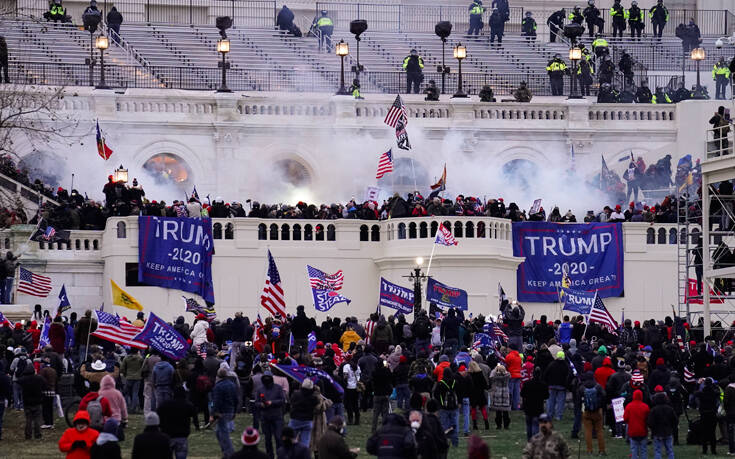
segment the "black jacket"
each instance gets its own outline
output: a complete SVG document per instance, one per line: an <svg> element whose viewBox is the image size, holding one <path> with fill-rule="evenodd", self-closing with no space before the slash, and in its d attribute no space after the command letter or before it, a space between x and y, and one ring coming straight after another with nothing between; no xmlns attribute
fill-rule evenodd
<svg viewBox="0 0 735 459"><path fill-rule="evenodd" d="M277 459L311 459L310 449L306 447L297 442L290 445L288 447L284 445L278 448L277 453Z"/></svg>
<svg viewBox="0 0 735 459"><path fill-rule="evenodd" d="M107 21L108 25L118 25L122 24L123 20L123 17L120 12L115 9L114 10L110 10L107 15Z"/></svg>
<svg viewBox="0 0 735 459"><path fill-rule="evenodd" d="M196 411L193 405L187 399L174 399L163 402L156 410L160 418L160 430L172 438L176 438L189 437L191 421L196 415Z"/></svg>
<svg viewBox="0 0 735 459"><path fill-rule="evenodd" d="M306 421L311 421L313 418L315 408L319 402L313 390L309 390L301 388L301 389L294 391L290 399L291 408L290 415L291 419Z"/></svg>
<svg viewBox="0 0 735 459"><path fill-rule="evenodd" d="M268 455L262 451L259 450L257 446L243 446L242 449L234 453L229 459L269 459Z"/></svg>
<svg viewBox="0 0 735 459"><path fill-rule="evenodd" d="M524 383L520 394L523 401L522 406L524 412L527 416L534 417L538 416L545 411L545 401L549 396L548 386L543 381L534 378Z"/></svg>
<svg viewBox="0 0 735 459"><path fill-rule="evenodd" d="M375 396L387 396L391 395L393 388L393 376L390 369L379 363L373 374L373 391Z"/></svg>
<svg viewBox="0 0 735 459"><path fill-rule="evenodd" d="M303 312L299 311L296 316L292 321L291 330L295 339L307 339L309 333L315 329L315 325L314 321L306 316Z"/></svg>
<svg viewBox="0 0 735 459"><path fill-rule="evenodd" d="M45 380L40 376L36 374L31 374L33 375L24 376L18 380L18 382L22 389L23 401L25 406L41 405L43 398L43 392L46 388ZM30 360L28 365L31 365Z"/></svg>
<svg viewBox="0 0 735 459"><path fill-rule="evenodd" d="M121 459L121 450L118 442L113 441L109 441L100 445L96 441L90 449L90 459Z"/></svg>
<svg viewBox="0 0 735 459"><path fill-rule="evenodd" d="M545 382L550 386L561 386L566 388L567 386L569 375L569 367L566 360L555 359L547 366L544 375Z"/></svg>
<svg viewBox="0 0 735 459"><path fill-rule="evenodd" d="M172 455L169 436L161 432L157 426L148 426L139 434L135 436L132 452L132 459L170 459Z"/></svg>
<svg viewBox="0 0 735 459"><path fill-rule="evenodd" d="M367 442L367 450L368 454L374 455L381 459L410 459L416 457L416 451L417 447L414 435L405 418L396 414L389 414L385 419L383 426L378 429L375 433L371 435Z"/></svg>
<svg viewBox="0 0 735 459"><path fill-rule="evenodd" d="M665 394L660 393L653 397L653 406L649 413L647 422L648 426L651 430L652 437L667 437L673 435L673 432L677 425L678 419L673 409L669 404Z"/></svg>

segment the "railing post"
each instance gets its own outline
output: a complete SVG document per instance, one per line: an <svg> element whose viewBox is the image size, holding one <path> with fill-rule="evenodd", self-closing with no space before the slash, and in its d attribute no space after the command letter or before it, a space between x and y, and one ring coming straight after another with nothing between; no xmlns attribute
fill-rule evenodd
<svg viewBox="0 0 735 459"><path fill-rule="evenodd" d="M150 23L150 0L146 0L146 22Z"/></svg>
<svg viewBox="0 0 735 459"><path fill-rule="evenodd" d="M722 36L723 35L728 35L728 10L724 10L726 11L722 11L724 18L724 28Z"/></svg>
<svg viewBox="0 0 735 459"><path fill-rule="evenodd" d="M192 5L193 0L189 0L189 8L190 22L189 20L190 25L193 25L193 3Z"/></svg>
<svg viewBox="0 0 735 459"><path fill-rule="evenodd" d="M398 32L401 33L401 22L402 14L401 16L402 10L402 4L398 4L400 5L397 5L398 9Z"/></svg>

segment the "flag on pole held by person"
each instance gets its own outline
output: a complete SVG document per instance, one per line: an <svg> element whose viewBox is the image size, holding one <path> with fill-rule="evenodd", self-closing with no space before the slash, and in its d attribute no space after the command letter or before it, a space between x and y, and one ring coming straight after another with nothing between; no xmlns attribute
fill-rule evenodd
<svg viewBox="0 0 735 459"><path fill-rule="evenodd" d="M339 290L343 287L344 278L343 271L339 269L336 273L329 275L322 271L307 264L307 270L309 277L310 285L312 289Z"/></svg>
<svg viewBox="0 0 735 459"><path fill-rule="evenodd" d="M410 142L408 138L404 120L399 119L396 126L396 134L397 144L398 148L405 150L409 150L412 148Z"/></svg>
<svg viewBox="0 0 735 459"><path fill-rule="evenodd" d="M69 300L65 288L63 284L58 297L59 301L59 304L57 308L57 314L60 314L67 310L71 308L71 304Z"/></svg>
<svg viewBox="0 0 735 459"><path fill-rule="evenodd" d="M286 306L284 296L284 292L281 286L281 278L270 250L267 251L268 262L268 267L265 282L261 296L261 305L275 317L286 317Z"/></svg>
<svg viewBox="0 0 735 459"><path fill-rule="evenodd" d="M36 242L43 242L47 243L60 242L65 242L69 243L70 239L70 230L56 230L52 225L48 225L44 228L38 227L31 236L29 240Z"/></svg>
<svg viewBox="0 0 735 459"><path fill-rule="evenodd" d="M14 324L4 316L2 312L0 312L0 327L7 322L9 324L10 328L14 328Z"/></svg>
<svg viewBox="0 0 735 459"><path fill-rule="evenodd" d="M195 198L198 201L200 201L200 198L195 185L194 184L192 192L191 197Z"/></svg>
<svg viewBox="0 0 735 459"><path fill-rule="evenodd" d="M695 381L695 374L687 367L689 366L685 366L684 369L683 374L684 378L684 382L689 383L691 383Z"/></svg>
<svg viewBox="0 0 735 459"><path fill-rule="evenodd" d="M123 290L114 282L114 280L110 279L111 284L112 302L114 305L118 305L126 308L138 311L142 311L143 307L134 297Z"/></svg>
<svg viewBox="0 0 735 459"><path fill-rule="evenodd" d="M316 348L317 343L317 339L316 335L314 331L310 332L307 338L308 342L307 351L309 353L313 353Z"/></svg>
<svg viewBox="0 0 735 459"><path fill-rule="evenodd" d="M333 289L316 289L312 288L312 292L315 308L319 311L324 312L330 310L335 304L343 302L348 304L352 301Z"/></svg>
<svg viewBox="0 0 735 459"><path fill-rule="evenodd" d="M135 337L140 333L141 329L124 320L121 319L116 315L101 311L95 311L98 325L96 330L91 333L92 336L112 342L141 349L147 348L147 344L141 341L136 340Z"/></svg>
<svg viewBox="0 0 735 459"><path fill-rule="evenodd" d="M282 372L288 377L292 378L300 384L307 378L316 383L320 380L324 380L333 386L335 390L341 394L344 394L344 388L328 373L322 370L313 367L303 366L290 366L279 364L272 364L273 367L276 368Z"/></svg>
<svg viewBox="0 0 735 459"><path fill-rule="evenodd" d="M499 311L503 311L504 307L508 302L509 304L509 300L500 283L499 281L498 283L498 291Z"/></svg>
<svg viewBox="0 0 735 459"><path fill-rule="evenodd" d="M49 330L51 325L51 319L50 315L47 315L44 322L42 330L40 335L39 342L37 349L42 350L46 346L50 344L49 334Z"/></svg>
<svg viewBox="0 0 735 459"><path fill-rule="evenodd" d="M458 243L452 234L450 230L446 228L443 224L438 225L438 229L434 243L447 246L454 246L458 245Z"/></svg>
<svg viewBox="0 0 735 459"><path fill-rule="evenodd" d="M176 331L173 327L151 312L144 327L135 338L135 340L146 344L163 355L175 360L179 360L185 357L189 348L187 340Z"/></svg>
<svg viewBox="0 0 735 459"><path fill-rule="evenodd" d="M598 323L607 328L610 333L617 335L618 325L603 303L601 298L596 293L595 297L595 301L588 317L590 323L594 322Z"/></svg>
<svg viewBox="0 0 735 459"><path fill-rule="evenodd" d="M390 149L386 152L382 153L379 159L376 175L376 179L379 179L386 175L394 170L393 165L393 158L392 149Z"/></svg>
<svg viewBox="0 0 735 459"><path fill-rule="evenodd" d="M211 321L216 319L216 312L213 306L211 307L206 305L204 306L200 305L194 298L188 298L182 295L186 305L186 311L191 312L197 315L202 314L205 316L207 321Z"/></svg>
<svg viewBox="0 0 735 459"><path fill-rule="evenodd" d="M257 350L259 354L263 352L267 343L265 335L264 326L260 315L258 312L257 319L253 324L254 328L254 332L253 347Z"/></svg>
<svg viewBox="0 0 735 459"><path fill-rule="evenodd" d="M444 191L446 188L446 163L444 166L442 175L436 183L430 186L431 189L437 191Z"/></svg>
<svg viewBox="0 0 735 459"><path fill-rule="evenodd" d="M107 145L105 139L102 134L99 124L98 119L96 122L96 138L97 148L99 156L103 158L104 160L108 160L114 151Z"/></svg>
<svg viewBox="0 0 735 459"><path fill-rule="evenodd" d="M44 298L47 297L51 290L51 281L50 277L40 275L32 272L20 266L19 269L19 279L17 292Z"/></svg>
<svg viewBox="0 0 735 459"><path fill-rule="evenodd" d="M384 123L391 127L395 128L399 120L403 121L403 126L407 125L408 121L408 115L405 106L402 101L400 95L397 95L393 103L389 109L387 114L384 120Z"/></svg>

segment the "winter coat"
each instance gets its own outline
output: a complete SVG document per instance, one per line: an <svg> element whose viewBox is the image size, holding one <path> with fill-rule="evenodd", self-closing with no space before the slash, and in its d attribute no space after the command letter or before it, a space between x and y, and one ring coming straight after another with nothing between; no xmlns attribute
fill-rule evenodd
<svg viewBox="0 0 735 459"><path fill-rule="evenodd" d="M89 427L81 433L74 426L65 430L58 443L60 451L66 453L66 459L90 459L90 449L95 442L99 435L98 431ZM86 411L78 411L73 420L75 421L83 419L89 423L90 417ZM85 447L81 448L75 446L75 442L83 442Z"/></svg>
<svg viewBox="0 0 735 459"><path fill-rule="evenodd" d="M347 329L342 335L339 340L342 345L343 351L348 351L352 342L356 343L362 339L354 330Z"/></svg>
<svg viewBox="0 0 735 459"><path fill-rule="evenodd" d="M376 432L371 435L367 441L367 453L376 456L380 459L400 459L415 458L417 446L414 435L405 418L397 414L389 414L386 418L384 424Z"/></svg>
<svg viewBox="0 0 735 459"><path fill-rule="evenodd" d="M566 388L569 375L569 367L565 359L554 359L547 367L544 373L544 381L550 386L560 386Z"/></svg>
<svg viewBox="0 0 735 459"><path fill-rule="evenodd" d="M236 385L230 378L224 378L216 383L212 391L212 396L213 414L235 414L238 402L238 397Z"/></svg>
<svg viewBox="0 0 735 459"><path fill-rule="evenodd" d="M44 379L30 370L32 374L25 375L17 381L22 389L22 394L24 405L28 407L36 405L41 405L43 400L43 393L46 389L46 384Z"/></svg>
<svg viewBox="0 0 735 459"><path fill-rule="evenodd" d="M49 329L49 341L54 351L60 354L63 354L65 349L66 333L63 324L54 322L51 325Z"/></svg>
<svg viewBox="0 0 735 459"><path fill-rule="evenodd" d="M357 456L350 451L344 437L338 432L334 426L330 425L327 429L323 436L319 439L317 444L318 456L321 459L352 459Z"/></svg>
<svg viewBox="0 0 735 459"><path fill-rule="evenodd" d="M500 373L497 368L492 371L490 377L490 385L491 387L490 392L491 402L490 409L498 411L510 411L511 406L509 391L509 385L510 375L506 372Z"/></svg>
<svg viewBox="0 0 735 459"><path fill-rule="evenodd" d="M158 406L156 410L160 419L160 430L171 438L184 438L189 436L192 419L197 415L196 410L192 404L184 398L175 398L164 402Z"/></svg>
<svg viewBox="0 0 735 459"><path fill-rule="evenodd" d="M549 398L549 393L547 384L540 380L535 378L523 384L520 395L522 399L522 408L526 416L533 417L537 417L545 411L545 400Z"/></svg>
<svg viewBox="0 0 735 459"><path fill-rule="evenodd" d="M668 384L670 377L670 373L665 365L657 365L655 369L651 373L649 377L648 384L649 387L652 391L658 385L664 387Z"/></svg>
<svg viewBox="0 0 735 459"><path fill-rule="evenodd" d="M209 329L209 324L204 320L198 320L191 331L192 347L197 348L201 345L207 342L207 329Z"/></svg>
<svg viewBox="0 0 735 459"><path fill-rule="evenodd" d="M312 421L315 409L319 403L319 400L314 391L302 388L298 390L294 391L290 398L290 403L291 407L290 414L290 418L293 419L303 421Z"/></svg>
<svg viewBox="0 0 735 459"><path fill-rule="evenodd" d="M229 459L269 459L268 455L264 452L258 449L257 445L252 446L243 446L241 450L235 452Z"/></svg>
<svg viewBox="0 0 735 459"><path fill-rule="evenodd" d="M672 436L675 428L677 429L678 419L672 407L668 404L665 394L657 394L653 399L653 406L649 413L647 422L650 429L652 437L667 437Z"/></svg>
<svg viewBox="0 0 735 459"><path fill-rule="evenodd" d="M390 326L387 322L381 322L374 328L373 334L371 338L371 342L374 346L377 343L384 343L388 344L392 343L393 339L393 334L392 330Z"/></svg>
<svg viewBox="0 0 735 459"><path fill-rule="evenodd" d="M121 459L121 450L118 442L118 438L114 435L109 433L100 433L90 450L90 459Z"/></svg>
<svg viewBox="0 0 735 459"><path fill-rule="evenodd" d="M283 388L279 385L274 383L269 387L262 385L260 386L254 396L259 408L261 416L265 419L269 420L274 419L282 419L283 415L283 408L285 404L285 394ZM261 403L267 401L271 403L268 405L260 405Z"/></svg>
<svg viewBox="0 0 735 459"><path fill-rule="evenodd" d="M143 357L138 353L128 355L123 359L120 372L122 376L124 376L126 380L130 380L133 381L142 379L142 375Z"/></svg>
<svg viewBox="0 0 735 459"><path fill-rule="evenodd" d="M631 437L647 437L648 433L647 424L650 408L642 401L643 395L640 390L636 390L633 395L633 401L625 407L624 414L624 420L628 425L628 435Z"/></svg>
<svg viewBox="0 0 735 459"><path fill-rule="evenodd" d="M315 394L318 400L318 403L314 409L312 428L312 434L310 438L310 450L315 454L318 450L318 440L324 435L327 430L327 426L326 411L332 407L333 403L332 401L325 397L321 397L319 386L315 386Z"/></svg>
<svg viewBox="0 0 735 459"><path fill-rule="evenodd" d="M476 407L481 407L487 405L487 394L488 384L482 371L469 373L472 381L472 389L470 397L470 405Z"/></svg>
<svg viewBox="0 0 735 459"><path fill-rule="evenodd" d="M98 394L107 399L110 406L111 413L109 417L116 419L118 421L127 421L128 417L126 402L122 393L115 388L115 380L108 374L102 378Z"/></svg>
<svg viewBox="0 0 735 459"><path fill-rule="evenodd" d="M170 459L172 456L170 445L170 438L165 434L161 432L158 426L146 426L142 433L135 436L132 452L132 459Z"/></svg>
<svg viewBox="0 0 735 459"><path fill-rule="evenodd" d="M511 378L521 378L521 372L522 360L517 350L512 350L505 356L505 363Z"/></svg>

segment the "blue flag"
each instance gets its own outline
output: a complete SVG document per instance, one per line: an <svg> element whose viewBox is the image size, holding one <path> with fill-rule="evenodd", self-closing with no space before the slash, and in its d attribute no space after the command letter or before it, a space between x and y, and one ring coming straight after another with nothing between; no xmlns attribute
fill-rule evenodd
<svg viewBox="0 0 735 459"><path fill-rule="evenodd" d="M595 301L595 292L590 292L580 291L564 288L562 288L560 296L564 304L563 310L569 310L584 315L588 315Z"/></svg>
<svg viewBox="0 0 735 459"><path fill-rule="evenodd" d="M332 376L322 370L316 368L303 366L288 366L279 364L273 365L287 376L301 383L307 378L311 379L315 383L320 380L326 381L332 385L340 394L344 394L344 389L339 383L332 378Z"/></svg>
<svg viewBox="0 0 735 459"><path fill-rule="evenodd" d="M433 303L443 308L457 308L463 310L468 310L468 301L467 292L464 290L443 284L430 277L427 282L426 293L426 298L428 302Z"/></svg>
<svg viewBox="0 0 735 459"><path fill-rule="evenodd" d="M40 335L39 342L37 349L42 349L46 346L50 344L49 334L49 330L51 325L51 318L49 314L46 318Z"/></svg>
<svg viewBox="0 0 735 459"><path fill-rule="evenodd" d="M316 346L317 340L316 335L313 331L309 333L308 338L308 353L312 353L316 348Z"/></svg>
<svg viewBox="0 0 735 459"><path fill-rule="evenodd" d="M65 289L65 285L63 284L58 297L59 299L59 304L57 309L57 313L60 314L67 310L71 308L71 304L70 303Z"/></svg>
<svg viewBox="0 0 735 459"><path fill-rule="evenodd" d="M324 312L330 310L335 304L343 302L350 303L351 301L339 293L333 290L312 289L315 308L319 311Z"/></svg>
<svg viewBox="0 0 735 459"><path fill-rule="evenodd" d="M185 339L174 329L164 321L151 312L145 325L141 332L134 338L134 341L139 341L149 345L153 349L172 359L177 360L185 358L189 345Z"/></svg>
<svg viewBox="0 0 735 459"><path fill-rule="evenodd" d="M475 349L479 349L483 347L493 347L493 336L486 333L475 333L474 340L472 348Z"/></svg>
<svg viewBox="0 0 735 459"><path fill-rule="evenodd" d="M402 313L409 314L413 312L414 300L414 294L412 289L399 286L388 281L381 277L380 284L379 307L383 306L397 310Z"/></svg>

